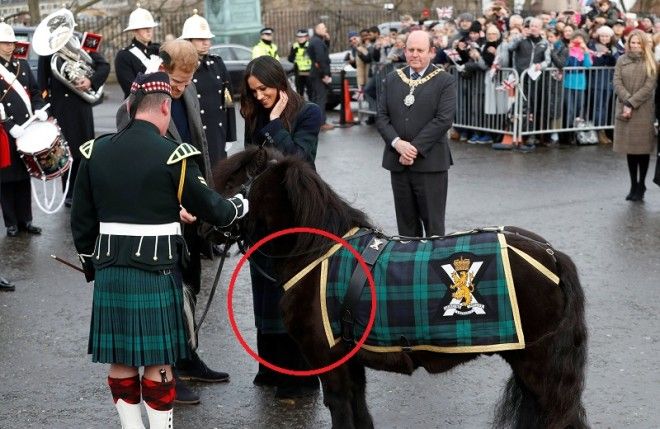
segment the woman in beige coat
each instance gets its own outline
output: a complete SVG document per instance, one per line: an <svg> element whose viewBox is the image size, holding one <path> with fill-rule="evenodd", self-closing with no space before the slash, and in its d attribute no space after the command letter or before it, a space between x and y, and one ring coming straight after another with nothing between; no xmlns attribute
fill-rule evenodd
<svg viewBox="0 0 660 429"><path fill-rule="evenodd" d="M631 32L626 43L626 53L619 58L615 67L613 82L617 98L613 151L627 154L627 159L631 182L630 193L626 196L626 200L637 201L642 201L646 189L644 181L647 173L651 152L653 152L655 141L653 126L654 118L654 93L656 85L656 65L651 48L651 42L643 32L639 30Z"/></svg>

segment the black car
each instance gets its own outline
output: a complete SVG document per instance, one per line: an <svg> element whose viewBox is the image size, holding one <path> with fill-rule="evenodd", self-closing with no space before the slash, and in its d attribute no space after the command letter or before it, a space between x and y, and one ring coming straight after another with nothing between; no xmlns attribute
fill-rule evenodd
<svg viewBox="0 0 660 429"><path fill-rule="evenodd" d="M243 83L244 73L248 63L252 60L252 49L245 46L237 44L220 44L211 46L209 53L213 55L217 55L222 58L228 70L232 87L235 95L240 93ZM290 78L294 75L294 65L285 59L280 59L284 70Z"/></svg>

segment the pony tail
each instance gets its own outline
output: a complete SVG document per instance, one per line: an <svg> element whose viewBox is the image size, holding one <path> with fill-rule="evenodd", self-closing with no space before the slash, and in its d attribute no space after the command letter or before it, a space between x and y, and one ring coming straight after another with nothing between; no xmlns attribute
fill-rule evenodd
<svg viewBox="0 0 660 429"><path fill-rule="evenodd" d="M547 380L544 384L542 393L544 402L551 405L545 414L539 404L537 394L529 390L522 379L514 373L510 377L496 410L494 426L498 428L559 428L570 427L574 429L589 428L581 398L584 387L584 376L587 354L587 330L584 318L584 297L575 265L566 254L556 251L558 273L560 278L559 286L564 293L565 305L563 317L547 344L547 365L544 376Z"/></svg>
<svg viewBox="0 0 660 429"><path fill-rule="evenodd" d="M555 389L548 387L550 400L556 401L555 413L549 416L550 422L559 422L564 421L566 425L577 429L589 427L586 418L586 413L582 405L581 397L584 387L584 376L587 358L587 344L588 334L584 316L585 297L579 279L576 266L568 256L561 252L555 252L560 280L560 284L565 296L565 303L564 316L558 327L548 352L552 363L547 375L549 379L557 380L552 385Z"/></svg>

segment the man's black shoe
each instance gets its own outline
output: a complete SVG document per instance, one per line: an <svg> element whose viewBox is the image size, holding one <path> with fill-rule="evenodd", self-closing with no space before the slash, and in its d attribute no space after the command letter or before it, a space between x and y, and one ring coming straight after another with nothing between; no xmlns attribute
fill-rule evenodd
<svg viewBox="0 0 660 429"><path fill-rule="evenodd" d="M13 225L7 227L6 232L8 237L15 237L17 236L19 231L17 226Z"/></svg>
<svg viewBox="0 0 660 429"><path fill-rule="evenodd" d="M225 382L229 381L229 377L228 373L211 370L199 357L197 353L193 352L191 359L181 359L176 362L176 373L178 379L190 381L215 382Z"/></svg>
<svg viewBox="0 0 660 429"><path fill-rule="evenodd" d="M64 203L65 207L70 208L71 208L72 204L72 199L71 197L67 197L66 199L65 197Z"/></svg>
<svg viewBox="0 0 660 429"><path fill-rule="evenodd" d="M15 286L8 280L1 276L0 277L0 291L10 292L15 290Z"/></svg>
<svg viewBox="0 0 660 429"><path fill-rule="evenodd" d="M19 230L27 232L29 234L35 235L39 235L42 233L42 229L39 227L35 226L30 222L23 226L19 226Z"/></svg>
<svg viewBox="0 0 660 429"><path fill-rule="evenodd" d="M187 384L186 384L177 377L175 385L175 398L174 402L180 404L196 405L200 403L200 397L190 389Z"/></svg>

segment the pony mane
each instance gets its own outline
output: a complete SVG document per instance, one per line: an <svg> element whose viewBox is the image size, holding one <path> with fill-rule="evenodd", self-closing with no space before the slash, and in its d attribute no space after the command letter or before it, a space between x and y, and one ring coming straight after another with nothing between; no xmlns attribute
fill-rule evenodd
<svg viewBox="0 0 660 429"><path fill-rule="evenodd" d="M334 234L340 237L354 227L371 227L371 222L365 213L352 207L329 186L307 162L296 157L288 157L279 162L277 168L282 170L283 178L283 185L287 193L294 215L293 223L297 226L317 228ZM298 234L296 241L291 251L292 255L310 254L314 259L324 254L331 244L327 238L314 234Z"/></svg>

